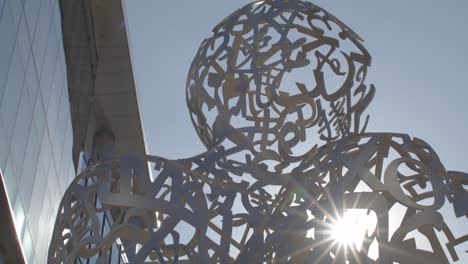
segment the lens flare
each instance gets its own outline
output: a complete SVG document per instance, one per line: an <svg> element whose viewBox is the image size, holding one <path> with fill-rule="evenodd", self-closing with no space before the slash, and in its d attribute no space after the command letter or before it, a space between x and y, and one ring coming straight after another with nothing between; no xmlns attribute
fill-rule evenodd
<svg viewBox="0 0 468 264"><path fill-rule="evenodd" d="M331 234L333 240L343 246L355 248L359 251L366 236L369 232L373 232L376 226L376 220L373 214L366 214L366 210L349 210L344 213L342 217L335 220L332 227Z"/></svg>

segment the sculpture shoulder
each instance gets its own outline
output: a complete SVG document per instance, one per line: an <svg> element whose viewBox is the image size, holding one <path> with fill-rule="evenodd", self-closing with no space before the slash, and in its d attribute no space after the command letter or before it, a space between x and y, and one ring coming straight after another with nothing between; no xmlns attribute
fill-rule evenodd
<svg viewBox="0 0 468 264"><path fill-rule="evenodd" d="M407 134L399 133L364 133L357 135L350 135L324 145L318 148L314 155L314 156L318 156L327 154L332 155L342 154L346 153L355 155L355 154L364 150L368 152L377 151L382 157L390 157L395 154L400 156L403 158L429 158L433 161L441 162L440 161L434 149L425 141L417 137L413 137Z"/></svg>
<svg viewBox="0 0 468 264"><path fill-rule="evenodd" d="M396 167L399 172L399 176L425 173L435 174L445 179L448 175L442 163L436 153L428 143L421 139L407 134L397 133L366 133L358 135L351 135L336 141L331 142L320 147L306 160L300 165L304 168L317 167L318 171L325 172L332 169L342 168L357 173L361 172L365 169L372 172L379 180L383 180L382 178L389 167Z"/></svg>
<svg viewBox="0 0 468 264"><path fill-rule="evenodd" d="M436 152L428 143L421 139L407 134L395 133L367 133L359 135L352 135L322 146L302 164L300 182L309 182L311 178L313 184L319 183L324 188L333 190L337 184L349 192L358 191L357 184L363 182L374 191L387 193L401 203L421 209L426 207L418 204L431 197L435 197L434 208L441 208L445 196L454 205L457 216L467 215L468 209L468 196L464 187L468 182L468 174L462 172L448 171L439 158Z"/></svg>

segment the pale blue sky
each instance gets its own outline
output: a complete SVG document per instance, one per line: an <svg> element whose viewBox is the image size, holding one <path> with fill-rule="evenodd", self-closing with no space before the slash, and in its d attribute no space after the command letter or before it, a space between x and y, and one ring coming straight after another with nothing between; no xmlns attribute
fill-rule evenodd
<svg viewBox="0 0 468 264"><path fill-rule="evenodd" d="M436 1L432 0L390 1L360 0L347 1L331 0L321 0L314 2L339 18L365 39L365 45L374 58L368 77L376 85L377 93L369 111L371 118L368 131L393 132L402 132L422 138L431 144L449 169L468 171L468 64L468 1L462 0ZM199 153L204 150L191 124L185 101L185 82L189 66L202 40L211 35L211 29L226 16L249 1L215 0L183 1L126 0L126 4L135 74L140 97L142 116L149 153L174 158L188 157Z"/></svg>
<svg viewBox="0 0 468 264"><path fill-rule="evenodd" d="M468 171L468 18L468 0L410 0L379 1L373 0L320 0L313 2L336 16L360 35L365 41L365 45L373 57L373 63L368 78L377 86L376 96L369 110L371 116L368 131L377 132L403 132L423 139L435 149L448 170ZM233 11L251 1L213 0L183 1L125 0L135 75L140 98L140 105L149 153L170 158L182 158L201 153L205 150L192 127L185 101L185 82L189 66L202 40L211 36L211 30L216 24Z"/></svg>

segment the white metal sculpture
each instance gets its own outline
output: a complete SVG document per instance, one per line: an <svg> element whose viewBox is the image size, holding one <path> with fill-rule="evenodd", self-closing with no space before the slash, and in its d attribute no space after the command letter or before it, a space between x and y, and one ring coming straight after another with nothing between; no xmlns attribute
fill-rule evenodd
<svg viewBox="0 0 468 264"><path fill-rule="evenodd" d="M457 248L468 240L467 234L456 238L440 211L444 204L450 203L457 217L468 217L467 174L446 170L432 148L421 139L395 133L366 133L365 128L369 118L363 114L375 94L374 86L364 83L371 59L359 36L331 14L311 3L294 0L266 0L240 8L214 28L212 37L204 40L191 66L187 81L187 102L194 126L207 151L189 159L171 160L154 156L128 156L98 162L79 175L68 189L60 206L49 254L49 263L73 263L76 258L97 258L97 263L108 263L111 245L119 240L130 263L176 263L180 261L195 263L348 263L446 263L459 260ZM375 216L375 226L365 236L360 246L339 244L330 237L331 228L346 210L367 209L367 214ZM403 207L402 218L394 232L389 231L389 212L396 206ZM409 233L416 233L429 240L429 246L420 249ZM376 243L377 256L371 257L370 247ZM153 169L153 179L146 169L149 163ZM103 226L103 217L109 220L110 228Z"/></svg>

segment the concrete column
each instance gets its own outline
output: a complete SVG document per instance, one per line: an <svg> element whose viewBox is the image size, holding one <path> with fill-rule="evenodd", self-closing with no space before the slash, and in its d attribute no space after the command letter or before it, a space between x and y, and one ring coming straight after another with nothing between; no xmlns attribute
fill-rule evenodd
<svg viewBox="0 0 468 264"><path fill-rule="evenodd" d="M96 161L100 160L109 159L113 157L114 151L115 141L115 137L111 131L107 130L101 130L97 132L96 132L94 136L93 145L93 155Z"/></svg>

